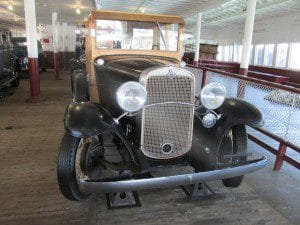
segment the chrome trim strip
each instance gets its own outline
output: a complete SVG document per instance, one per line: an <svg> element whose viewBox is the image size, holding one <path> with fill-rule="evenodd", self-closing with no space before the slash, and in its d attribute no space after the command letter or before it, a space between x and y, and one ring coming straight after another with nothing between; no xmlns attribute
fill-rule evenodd
<svg viewBox="0 0 300 225"><path fill-rule="evenodd" d="M146 107L144 108L160 105L174 104L181 105L185 105L190 106L197 107L200 105L190 103L180 102L163 102L159 103L156 103L143 106Z"/></svg>
<svg viewBox="0 0 300 225"><path fill-rule="evenodd" d="M110 193L115 192L134 191L148 189L162 188L166 188L175 187L183 185L189 185L201 182L208 181L219 180L238 176L243 175L259 170L267 165L267 158L264 156L258 161L253 162L245 165L217 170L195 173L179 175L172 176L151 178L141 179L136 179L120 181L108 182L92 182L84 180L80 180L79 186L81 190L85 193Z"/></svg>

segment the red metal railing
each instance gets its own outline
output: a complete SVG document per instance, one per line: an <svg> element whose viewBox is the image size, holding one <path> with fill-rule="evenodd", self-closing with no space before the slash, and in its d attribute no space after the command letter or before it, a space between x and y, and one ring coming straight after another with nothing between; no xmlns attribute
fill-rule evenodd
<svg viewBox="0 0 300 225"><path fill-rule="evenodd" d="M278 149L275 148L249 133L248 132L248 136L250 140L256 143L275 155L276 155L276 158L274 166L274 170L280 170L284 160L285 161L297 168L300 169L300 163L296 160L286 154L287 148L290 148L300 154L300 146L298 142L293 142L284 137L284 135L278 135L274 133L269 130L262 128L254 128L255 130L279 143ZM267 89L278 90L286 91L290 93L300 95L300 89L293 87L287 86L280 84L266 81L254 78L244 76L227 72L221 70L208 68L204 67L199 67L192 65L188 65L188 68L192 68L194 73L197 73L197 69L201 72L201 76L197 79L201 79L201 88L207 83L208 72L210 75L209 76L219 75L223 78L235 80L238 84L238 92L240 87L240 82L244 82L243 91L245 88L245 83L253 88L253 84L262 86ZM300 128L295 132L299 131L296 135L300 135ZM286 132L288 132L288 124ZM272 109L269 110L276 110L276 108ZM289 112L284 111L285 114ZM257 96L253 96L254 99ZM288 108L289 106L285 107Z"/></svg>

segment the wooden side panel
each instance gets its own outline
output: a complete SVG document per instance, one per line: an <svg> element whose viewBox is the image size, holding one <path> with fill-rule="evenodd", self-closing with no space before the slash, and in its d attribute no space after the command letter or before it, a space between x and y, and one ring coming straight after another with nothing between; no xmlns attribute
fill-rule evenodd
<svg viewBox="0 0 300 225"><path fill-rule="evenodd" d="M96 78L94 64L94 60L95 56L94 51L96 43L95 36L95 21L91 20L86 24L86 25L89 30L86 36L85 49L86 47L86 57L87 61L86 64L86 68L87 74L89 78L89 89L90 101L99 103L100 101Z"/></svg>

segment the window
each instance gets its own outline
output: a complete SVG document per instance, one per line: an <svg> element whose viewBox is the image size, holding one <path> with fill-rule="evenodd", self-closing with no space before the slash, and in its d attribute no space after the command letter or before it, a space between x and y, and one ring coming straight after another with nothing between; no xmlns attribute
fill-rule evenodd
<svg viewBox="0 0 300 225"><path fill-rule="evenodd" d="M224 61L231 61L233 60L232 56L233 56L232 52L233 54L233 46L225 46L224 49Z"/></svg>
<svg viewBox="0 0 300 225"><path fill-rule="evenodd" d="M98 49L121 49L144 50L154 50L173 51L177 51L178 36L178 32L179 28L178 24L161 24L149 22L126 21L108 20L97 20L96 23L97 27L96 32L96 45Z"/></svg>
<svg viewBox="0 0 300 225"><path fill-rule="evenodd" d="M223 46L218 46L218 49L217 60L222 61L223 57Z"/></svg>
<svg viewBox="0 0 300 225"><path fill-rule="evenodd" d="M272 66L273 64L273 56L274 48L274 44L267 44L269 45L265 45L265 54L264 65L267 66Z"/></svg>
<svg viewBox="0 0 300 225"><path fill-rule="evenodd" d="M233 46L229 46L229 61L233 61Z"/></svg>
<svg viewBox="0 0 300 225"><path fill-rule="evenodd" d="M160 46L159 50L170 51L177 51L178 33L178 24L160 24L161 27L160 27L162 34L158 36L160 36L160 43L159 41Z"/></svg>
<svg viewBox="0 0 300 225"><path fill-rule="evenodd" d="M260 44L262 45L257 45L255 49L255 65L263 65L263 61L264 49L264 45Z"/></svg>
<svg viewBox="0 0 300 225"><path fill-rule="evenodd" d="M291 48L290 63L290 67L291 69L295 69L299 70L300 68L300 43L293 43L292 45L291 43Z"/></svg>
<svg viewBox="0 0 300 225"><path fill-rule="evenodd" d="M236 45L234 49L234 61L236 62L240 62L241 61L242 49L243 48L242 45Z"/></svg>
<svg viewBox="0 0 300 225"><path fill-rule="evenodd" d="M224 61L229 61L229 46L224 46Z"/></svg>
<svg viewBox="0 0 300 225"><path fill-rule="evenodd" d="M3 44L8 44L8 40L7 35L6 33L2 33L2 40Z"/></svg>
<svg viewBox="0 0 300 225"><path fill-rule="evenodd" d="M288 44L286 43L281 43L277 45L277 55L276 62L275 66L278 67L280 67L285 68L287 63L288 46Z"/></svg>

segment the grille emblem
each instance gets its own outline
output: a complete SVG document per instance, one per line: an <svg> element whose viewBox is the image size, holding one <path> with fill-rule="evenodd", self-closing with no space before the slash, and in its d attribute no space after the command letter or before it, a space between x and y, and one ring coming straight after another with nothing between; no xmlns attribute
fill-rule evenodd
<svg viewBox="0 0 300 225"><path fill-rule="evenodd" d="M166 155L172 153L173 149L173 147L171 143L167 142L168 143L164 143L161 147L161 149L162 153Z"/></svg>

